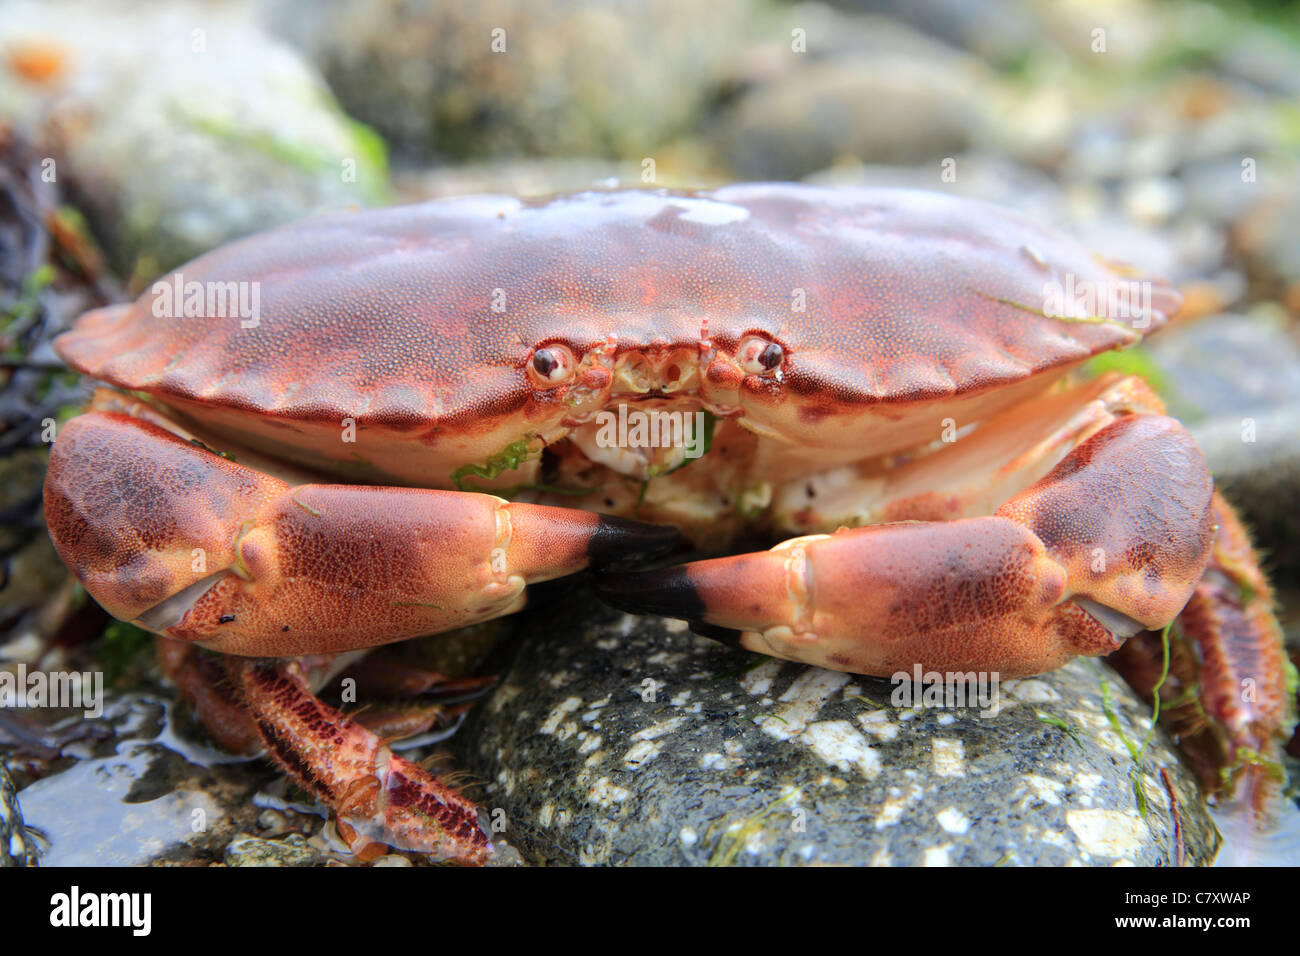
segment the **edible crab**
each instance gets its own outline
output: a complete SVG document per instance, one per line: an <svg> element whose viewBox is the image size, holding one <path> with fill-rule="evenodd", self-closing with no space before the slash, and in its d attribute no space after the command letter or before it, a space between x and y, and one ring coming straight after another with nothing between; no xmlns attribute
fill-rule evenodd
<svg viewBox="0 0 1300 956"><path fill-rule="evenodd" d="M630 190L586 193L536 202L484 196L313 219L224 246L163 279L135 302L87 312L55 345L71 367L105 383L86 412L63 425L52 450L44 500L50 533L63 560L110 614L161 635L162 662L219 741L264 750L336 814L338 832L363 855L389 845L480 863L492 852L470 800L393 752L376 729L317 700L307 679L347 652L472 624L520 609L527 584L599 565L599 590L616 606L688 619L698 632L780 658L881 677L922 668L1026 676L1129 646L1131 679L1155 691L1166 681L1156 632L1179 620L1182 650L1168 684L1198 685L1206 777L1264 789L1290 718L1285 662L1268 586L1238 520L1216 491L1201 450L1141 378L1114 373L1080 381L1072 372L1097 353L1128 347L1166 323L1180 301L1174 289L1093 256L1072 240L991 205L923 192L754 184L696 193ZM771 549L637 571L627 563L671 550L681 535L714 554L742 533L785 538ZM610 441L611 413L682 418L675 442Z"/></svg>

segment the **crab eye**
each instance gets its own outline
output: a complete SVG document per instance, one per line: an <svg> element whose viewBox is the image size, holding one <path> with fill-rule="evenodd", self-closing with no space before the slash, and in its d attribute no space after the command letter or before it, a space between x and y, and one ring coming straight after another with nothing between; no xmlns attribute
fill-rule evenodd
<svg viewBox="0 0 1300 956"><path fill-rule="evenodd" d="M534 353L529 367L532 380L540 387L551 387L562 383L572 377L575 369L574 357L567 347L556 344L537 349Z"/></svg>
<svg viewBox="0 0 1300 956"><path fill-rule="evenodd" d="M767 339L755 336L743 341L737 355L741 367L749 374L760 375L770 373L782 366L785 356L784 349L778 344Z"/></svg>

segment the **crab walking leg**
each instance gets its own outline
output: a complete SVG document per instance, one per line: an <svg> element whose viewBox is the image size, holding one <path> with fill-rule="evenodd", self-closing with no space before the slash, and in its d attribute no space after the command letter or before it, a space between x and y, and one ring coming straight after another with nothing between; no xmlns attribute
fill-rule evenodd
<svg viewBox="0 0 1300 956"><path fill-rule="evenodd" d="M380 854L390 846L461 862L482 863L492 851L478 824L475 806L422 768L393 754L385 742L428 729L430 719L415 728L397 726L398 734L385 734L394 727L391 721L382 728L367 719L372 710L348 718L312 695L300 662L284 663L208 655L189 643L158 638L160 662L213 738L229 751L251 754L261 750L305 789L335 811L339 834L363 861Z"/></svg>
<svg viewBox="0 0 1300 956"><path fill-rule="evenodd" d="M992 514L998 506L1042 478L1074 448L1121 417L1134 414L1165 414L1163 403L1141 378L1111 374L1074 387L1057 389L994 416L957 442L948 443L903 463L868 461L853 469L840 468L828 475L791 482L779 490L773 500L773 523L792 535L824 532L842 525L851 527L902 521L942 521Z"/></svg>
<svg viewBox="0 0 1300 956"><path fill-rule="evenodd" d="M157 638L157 656L163 671L176 685L181 695L191 706L197 719L213 739L229 752L240 754L254 754L261 745L259 730L217 657L206 654L192 644L163 638Z"/></svg>
<svg viewBox="0 0 1300 956"><path fill-rule="evenodd" d="M1208 791L1236 794L1256 811L1265 812L1284 778L1281 752L1295 725L1295 675L1286 655L1282 632L1274 613L1273 594L1241 523L1231 506L1216 492L1213 503L1217 532L1209 564L1171 634L1169 672L1161 684L1165 653L1160 634L1145 633L1134 637L1110 661L1140 694L1149 695L1159 687L1168 723Z"/></svg>
<svg viewBox="0 0 1300 956"><path fill-rule="evenodd" d="M1184 607L1203 572L1213 540L1212 483L1202 454L1179 423L1160 415L1121 417L1080 444L1040 481L1003 504L994 515L946 522L910 522L872 526L792 539L767 552L696 562L660 571L604 575L601 584L608 600L629 610L654 612L690 619L712 636L729 637L752 651L845 671L884 676L915 666L948 671L998 671L1006 678L1052 670L1078 655L1106 655L1137 629L1163 627Z"/></svg>
<svg viewBox="0 0 1300 956"><path fill-rule="evenodd" d="M481 865L490 857L493 849L478 823L476 806L414 763L395 755L380 738L357 722L320 701L310 691L296 662L276 663L226 657L223 664L252 715L269 755L317 799L335 810L339 833L356 855L367 860L388 846L430 854L442 860Z"/></svg>
<svg viewBox="0 0 1300 956"><path fill-rule="evenodd" d="M676 530L562 508L507 502L486 494L368 486L287 484L197 446L156 425L126 415L95 412L75 418L63 428L52 450L45 489L46 517L57 551L90 592L111 614L155 632L227 653L279 657L357 649L454 628L513 612L523 605L525 584L572 573L594 563L664 550L677 542Z"/></svg>

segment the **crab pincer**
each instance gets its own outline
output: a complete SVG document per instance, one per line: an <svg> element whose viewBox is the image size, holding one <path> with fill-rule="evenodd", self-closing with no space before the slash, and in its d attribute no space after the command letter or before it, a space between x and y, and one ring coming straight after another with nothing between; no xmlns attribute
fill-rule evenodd
<svg viewBox="0 0 1300 956"><path fill-rule="evenodd" d="M294 486L203 449L150 422L118 413L90 412L68 423L52 451L46 486L46 514L58 553L113 615L165 636L237 655L275 657L336 652L381 644L492 619L523 607L525 585L576 572L595 562L625 561L671 549L680 538L675 529L582 511L514 502L483 493L371 486L308 484Z"/></svg>
<svg viewBox="0 0 1300 956"><path fill-rule="evenodd" d="M1075 448L1049 474L987 515L942 522L907 521L789 539L769 551L695 562L658 571L607 573L599 579L603 598L627 610L686 618L704 633L771 656L869 675L888 676L920 664L924 669L995 671L1012 678L1055 669L1078 655L1107 655L1138 630L1163 627L1183 609L1202 575L1214 537L1211 480L1201 452L1178 422L1162 416L1130 415L1117 420Z"/></svg>

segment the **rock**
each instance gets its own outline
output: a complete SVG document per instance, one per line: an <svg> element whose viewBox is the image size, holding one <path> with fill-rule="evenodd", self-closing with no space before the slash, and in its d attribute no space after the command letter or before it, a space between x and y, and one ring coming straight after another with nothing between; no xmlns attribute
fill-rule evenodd
<svg viewBox="0 0 1300 956"><path fill-rule="evenodd" d="M1166 377L1171 406L1188 425L1205 453L1218 486L1242 511L1277 578L1293 577L1300 569L1300 515L1294 505L1300 497L1300 426L1295 413L1300 404L1300 349L1281 319L1264 314L1218 316L1176 326L1151 340L1148 347L1153 360Z"/></svg>
<svg viewBox="0 0 1300 956"><path fill-rule="evenodd" d="M13 0L0 7L0 36L5 37L8 70L0 70L0 115L16 120L56 157L58 180L75 182L84 207L117 268L139 284L227 240L317 212L373 203L387 196L385 153L377 137L342 113L322 80L293 49L267 35L237 7L184 3L175 6L147 5L126 11L75 0ZM46 64L39 74L31 63Z"/></svg>
<svg viewBox="0 0 1300 956"><path fill-rule="evenodd" d="M224 862L229 866L304 866L321 864L324 859L301 834L291 834L281 839L269 839L240 834L224 850Z"/></svg>
<svg viewBox="0 0 1300 956"><path fill-rule="evenodd" d="M66 570L54 551L40 518L40 497L47 457L42 448L7 449L0 461L0 507L9 518L0 528L0 608L0 622L9 627L24 610L37 606L58 590L67 576Z"/></svg>
<svg viewBox="0 0 1300 956"><path fill-rule="evenodd" d="M397 4L379 0L349 3L281 0L270 17L276 28L299 44L318 65L349 112L379 130L402 160L421 165L435 157L586 156L639 160L690 131L732 57L747 41L755 0L630 0L613 8L599 0L566 0L541 6L521 0L491 0L452 4L421 0Z"/></svg>
<svg viewBox="0 0 1300 956"><path fill-rule="evenodd" d="M1102 13L1095 7L1065 3L1022 3L1015 6L1033 8L1032 23L1036 33L1033 52L1044 51L1048 57L1069 57L1077 64L1104 75L1145 67L1153 71L1158 65L1158 58L1174 45L1173 37L1183 19L1183 14L1153 0L1125 0L1111 5ZM1015 9L1010 16L1027 16L1021 9ZM1104 41L1104 49L1097 46L1098 41Z"/></svg>
<svg viewBox="0 0 1300 956"><path fill-rule="evenodd" d="M640 163L574 159L513 159L469 163L400 172L394 176L394 188L401 202L414 202L455 196L491 194L531 197L591 189L610 188L612 184L626 187L640 186Z"/></svg>
<svg viewBox="0 0 1300 956"><path fill-rule="evenodd" d="M1262 25L1237 30L1230 40L1215 49L1214 56L1220 69L1228 75L1246 81L1256 88L1282 98L1294 99L1300 96L1300 46L1284 32Z"/></svg>
<svg viewBox="0 0 1300 956"><path fill-rule="evenodd" d="M1273 166L1268 183L1255 203L1237 225L1234 236L1262 298L1266 295L1284 301L1294 315L1300 315L1300 188L1296 184L1296 177L1300 175L1300 162Z"/></svg>
<svg viewBox="0 0 1300 956"><path fill-rule="evenodd" d="M1201 219L1207 219L1219 225L1230 225L1244 218L1259 201L1261 189L1259 183L1243 180L1242 153L1238 153L1187 164L1180 173L1189 199L1189 213Z"/></svg>
<svg viewBox="0 0 1300 956"><path fill-rule="evenodd" d="M1187 404L1187 413L1201 420L1284 408L1293 410L1300 402L1300 347L1288 332L1287 322L1262 310L1252 315L1229 314L1211 317L1195 322L1179 323L1153 337L1146 346L1167 377L1180 402Z"/></svg>
<svg viewBox="0 0 1300 956"><path fill-rule="evenodd" d="M1149 805L1145 816L1136 809L1129 752L1104 713L1109 705L1128 740L1140 743L1149 726L1148 710L1102 662L1081 659L1052 674L1002 685L1000 713L982 718L978 709L892 707L890 682L784 663L731 650L690 634L680 622L628 616L602 607L582 585L562 582L547 589L520 623L515 655L500 686L453 741L466 768L488 782L480 805L505 821L505 835L528 862L553 864L722 865L803 864L1158 864L1175 859L1167 775L1181 814L1186 859L1196 864L1212 860L1219 840L1195 785L1160 731L1154 732L1139 779Z"/></svg>
<svg viewBox="0 0 1300 956"><path fill-rule="evenodd" d="M14 782L3 759L0 754L0 867L25 866L34 863L35 855L31 836L26 829Z"/></svg>
<svg viewBox="0 0 1300 956"><path fill-rule="evenodd" d="M1031 6L1014 0L835 0L837 7L873 13L906 23L919 30L977 54L995 63L1016 63L1033 49L1041 47L1045 41L1039 16ZM990 23L998 23L997 29L989 29Z"/></svg>
<svg viewBox="0 0 1300 956"><path fill-rule="evenodd" d="M776 180L798 178L841 161L900 164L926 162L938 173L940 161L968 150L991 133L994 78L964 55L936 53L924 58L883 50L870 54L848 53L823 59L789 53L790 66L751 90L724 116L718 136L720 150L739 178Z"/></svg>
<svg viewBox="0 0 1300 956"><path fill-rule="evenodd" d="M913 28L900 18L866 13L853 13L818 2L794 3L781 10L772 24L761 31L761 38L742 60L752 70L754 65L764 64L771 76L810 61L818 61L856 54L871 57L893 54L930 63L953 62L971 69L983 69L980 58L966 54L948 42ZM803 51L792 57L796 29L802 35Z"/></svg>

